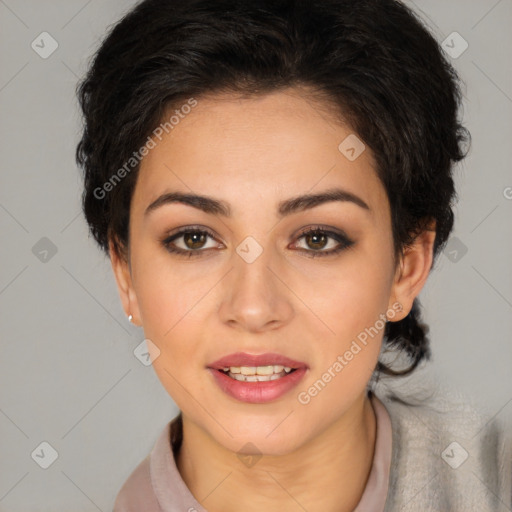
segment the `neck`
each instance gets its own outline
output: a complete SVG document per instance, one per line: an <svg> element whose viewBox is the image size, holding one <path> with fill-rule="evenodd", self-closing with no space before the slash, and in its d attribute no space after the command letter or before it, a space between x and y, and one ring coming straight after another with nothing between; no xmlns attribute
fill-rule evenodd
<svg viewBox="0 0 512 512"><path fill-rule="evenodd" d="M352 512L357 505L364 491L372 465L376 435L376 419L369 398L364 394L344 415L314 438L309 440L293 451L280 456L264 455L251 468L240 464L236 453L224 448L199 426L191 421L187 416L183 416L183 441L177 457L177 467L184 481L196 499L210 512L260 511L264 508L267 512L290 510Z"/></svg>

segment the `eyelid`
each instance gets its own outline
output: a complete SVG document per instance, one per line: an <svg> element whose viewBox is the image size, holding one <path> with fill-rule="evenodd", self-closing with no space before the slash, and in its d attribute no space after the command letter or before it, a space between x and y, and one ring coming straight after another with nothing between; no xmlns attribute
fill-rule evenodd
<svg viewBox="0 0 512 512"><path fill-rule="evenodd" d="M217 235L209 228L205 226L201 225L186 225L166 232L163 237L164 240L190 232L204 232L213 238L217 238Z"/></svg>
<svg viewBox="0 0 512 512"><path fill-rule="evenodd" d="M349 240L350 238L343 230L335 227L323 225L315 224L301 229L295 237L298 238L310 232L314 232L319 231L324 232L327 234L333 234L338 236L343 237Z"/></svg>

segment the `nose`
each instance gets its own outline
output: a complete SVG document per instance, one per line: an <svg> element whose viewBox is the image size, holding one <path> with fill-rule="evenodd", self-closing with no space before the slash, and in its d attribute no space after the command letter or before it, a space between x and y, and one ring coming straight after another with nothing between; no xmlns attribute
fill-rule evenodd
<svg viewBox="0 0 512 512"><path fill-rule="evenodd" d="M261 247L262 251L250 244L239 248L239 252L233 253L232 263L233 267L222 284L222 298L219 313L222 322L241 331L260 332L279 328L290 322L294 314L293 299L294 295L286 283L286 262L280 261L278 255L270 248ZM252 257L247 257L252 251Z"/></svg>

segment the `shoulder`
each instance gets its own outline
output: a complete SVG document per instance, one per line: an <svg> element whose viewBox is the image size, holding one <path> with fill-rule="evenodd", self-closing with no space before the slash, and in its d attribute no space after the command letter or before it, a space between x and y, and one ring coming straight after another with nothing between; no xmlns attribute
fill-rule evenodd
<svg viewBox="0 0 512 512"><path fill-rule="evenodd" d="M161 512L161 509L155 496L151 482L150 467L150 454L148 454L145 459L140 462L127 479L117 494L114 505L113 512L138 512L142 511L149 512Z"/></svg>
<svg viewBox="0 0 512 512"><path fill-rule="evenodd" d="M427 511L448 510L455 512L471 510L486 512L502 510L505 504L509 509L512 505L512 438L509 428L496 417L487 417L469 398L460 393L435 388L423 398L388 388L375 393L388 411L392 426L392 456L387 507L385 511L398 509Z"/></svg>

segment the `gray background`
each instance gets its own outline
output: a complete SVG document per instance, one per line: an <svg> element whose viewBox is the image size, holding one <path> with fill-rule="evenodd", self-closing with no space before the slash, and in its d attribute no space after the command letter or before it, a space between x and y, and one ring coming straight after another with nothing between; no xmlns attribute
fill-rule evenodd
<svg viewBox="0 0 512 512"><path fill-rule="evenodd" d="M178 411L150 367L144 366L132 353L144 338L142 330L129 324L121 307L109 262L90 240L80 209L81 180L73 158L79 135L79 116L73 90L105 30L133 5L133 1L65 0L46 2L32 0L0 0L0 142L2 171L0 175L0 224L2 233L0 279L1 349L0 366L0 511L111 511L116 492L137 464L147 455L164 426ZM473 397L489 417L510 415L512 407L512 222L512 64L512 0L448 1L416 1L414 5L441 43L456 30L469 44L466 51L452 60L465 83L464 119L474 138L470 156L456 171L459 200L456 210L456 225L448 250L443 253L420 296L431 331L433 362L419 373ZM30 45L45 30L59 43L56 51L44 60ZM34 461L49 456L30 456L45 440L58 452L58 459L45 471ZM458 52L461 42L452 38L447 41Z"/></svg>

